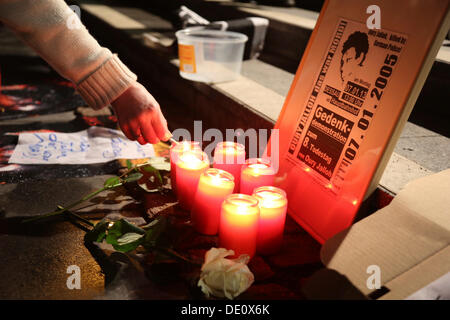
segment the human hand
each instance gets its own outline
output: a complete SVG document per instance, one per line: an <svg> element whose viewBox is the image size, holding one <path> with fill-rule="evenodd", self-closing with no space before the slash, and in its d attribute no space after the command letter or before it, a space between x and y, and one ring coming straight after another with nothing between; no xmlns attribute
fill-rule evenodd
<svg viewBox="0 0 450 320"><path fill-rule="evenodd" d="M132 140L136 140L141 144L151 143L154 144L159 142L160 140L165 141L169 140L172 135L168 129L167 122L162 113L159 104L149 92L140 83L136 82L111 103L114 109L118 119L120 127L126 137Z"/></svg>

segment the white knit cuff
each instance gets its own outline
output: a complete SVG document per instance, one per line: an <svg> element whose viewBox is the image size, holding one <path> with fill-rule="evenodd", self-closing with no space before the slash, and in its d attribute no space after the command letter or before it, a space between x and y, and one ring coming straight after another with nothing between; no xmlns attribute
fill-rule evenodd
<svg viewBox="0 0 450 320"><path fill-rule="evenodd" d="M127 68L127 66L122 63L116 54L114 54L102 65L98 69L77 85L77 89L87 104L94 109L98 110L108 105L130 87L131 83L137 80L137 76Z"/></svg>

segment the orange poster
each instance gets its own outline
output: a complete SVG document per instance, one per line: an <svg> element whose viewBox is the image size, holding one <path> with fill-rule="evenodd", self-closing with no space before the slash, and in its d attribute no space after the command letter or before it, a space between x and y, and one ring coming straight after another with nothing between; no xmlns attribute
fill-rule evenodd
<svg viewBox="0 0 450 320"><path fill-rule="evenodd" d="M449 0L420 1L403 0L398 1L329 0L325 3L275 127L280 130L279 153L280 168L276 183L287 191L289 203L289 212L293 218L322 243L334 234L351 225L362 201L376 186L403 126L411 111L449 26ZM368 28L367 20L370 15L366 13L367 8L374 5L379 7L380 29Z"/></svg>

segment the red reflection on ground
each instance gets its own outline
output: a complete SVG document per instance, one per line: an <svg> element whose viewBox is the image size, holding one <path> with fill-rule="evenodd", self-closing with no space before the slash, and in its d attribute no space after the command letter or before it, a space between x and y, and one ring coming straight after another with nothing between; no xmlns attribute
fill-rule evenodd
<svg viewBox="0 0 450 320"><path fill-rule="evenodd" d="M57 85L62 86L74 88L76 88L75 84L69 81L59 80L59 81L57 80L53 80L55 81L50 81Z"/></svg>
<svg viewBox="0 0 450 320"><path fill-rule="evenodd" d="M2 93L2 91L9 91L22 90L26 89L29 90L33 90L37 89L36 86L33 86L25 84L15 85L1 86L0 82L0 108L4 110L6 108L14 110L30 111L36 109L38 105L42 103L39 101L35 101L31 98L22 98L11 95L7 95Z"/></svg>
<svg viewBox="0 0 450 320"><path fill-rule="evenodd" d="M110 115L112 116L108 116L108 120L110 120L114 122L117 122L118 120L116 116L114 115Z"/></svg>
<svg viewBox="0 0 450 320"><path fill-rule="evenodd" d="M93 117L83 116L83 120L90 126L92 126L103 125L103 121L102 123L97 117Z"/></svg>

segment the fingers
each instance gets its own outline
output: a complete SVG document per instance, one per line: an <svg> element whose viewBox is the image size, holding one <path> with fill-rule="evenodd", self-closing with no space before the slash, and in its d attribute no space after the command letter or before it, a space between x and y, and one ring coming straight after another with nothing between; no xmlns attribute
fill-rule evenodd
<svg viewBox="0 0 450 320"><path fill-rule="evenodd" d="M111 103L115 111L119 121L120 127L128 139L137 141L142 144L149 143L156 144L161 140L165 141L169 140L172 135L168 129L166 120L161 111L158 103L150 93L140 83L135 83L117 99Z"/></svg>
<svg viewBox="0 0 450 320"><path fill-rule="evenodd" d="M132 122L132 126L131 124L132 130L132 134L134 138L130 140L136 140L142 145L144 145L148 143L149 142L148 139L146 139L142 131L142 126L137 122Z"/></svg>
<svg viewBox="0 0 450 320"><path fill-rule="evenodd" d="M119 124L120 128L127 138L131 140L134 140L134 136L131 132L128 124L127 123L123 123L119 122Z"/></svg>
<svg viewBox="0 0 450 320"><path fill-rule="evenodd" d="M147 142L142 135L138 137L137 140L141 145L147 144Z"/></svg>
<svg viewBox="0 0 450 320"><path fill-rule="evenodd" d="M128 122L130 129L131 130L129 130L132 137L133 138L129 140L136 140L141 144L145 144L146 142L142 134L139 121L136 119L132 119Z"/></svg>
<svg viewBox="0 0 450 320"><path fill-rule="evenodd" d="M140 117L138 122L136 121L132 121L129 124L121 125L122 130L129 140L137 140L140 144L144 144L148 143L155 144L161 141L166 141L172 136L167 128L167 122L163 117L154 119L156 117L146 116Z"/></svg>
<svg viewBox="0 0 450 320"><path fill-rule="evenodd" d="M141 131L143 136L147 142L154 144L158 143L160 140L155 132L154 128L152 126L152 118L147 118L146 120L144 116L144 120L143 118L140 123L141 125Z"/></svg>
<svg viewBox="0 0 450 320"><path fill-rule="evenodd" d="M155 144L159 142L159 140L156 135L151 125L151 117L147 121L143 120L138 120L140 121L134 119L127 122L120 123L120 127L123 132L128 139L134 141L138 141L142 145L149 143Z"/></svg>
<svg viewBox="0 0 450 320"><path fill-rule="evenodd" d="M159 109L152 119L152 124L155 132L158 138L163 141L167 141L172 136L167 126L167 122L162 113Z"/></svg>

